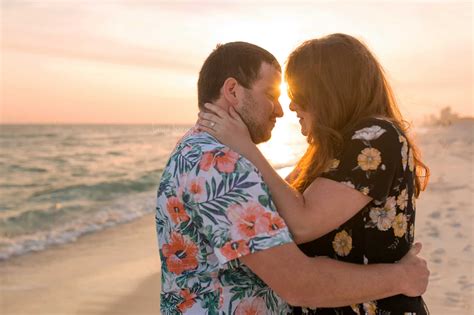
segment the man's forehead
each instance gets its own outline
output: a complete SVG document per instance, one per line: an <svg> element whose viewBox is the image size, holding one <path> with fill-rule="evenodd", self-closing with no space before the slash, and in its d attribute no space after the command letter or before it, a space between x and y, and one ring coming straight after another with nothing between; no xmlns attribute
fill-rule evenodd
<svg viewBox="0 0 474 315"><path fill-rule="evenodd" d="M277 67L273 64L271 64L267 62L262 62L260 66L259 72L260 74L271 73L278 73L281 77L281 72L278 67Z"/></svg>
<svg viewBox="0 0 474 315"><path fill-rule="evenodd" d="M274 65L264 62L261 65L259 73L259 77L258 81L260 81L263 83L272 85L276 84L279 86L281 82L282 75L280 71Z"/></svg>

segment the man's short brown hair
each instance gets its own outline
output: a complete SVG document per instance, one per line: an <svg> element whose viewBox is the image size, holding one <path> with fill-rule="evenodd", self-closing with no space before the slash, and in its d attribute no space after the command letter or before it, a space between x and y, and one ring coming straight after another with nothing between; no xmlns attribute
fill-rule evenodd
<svg viewBox="0 0 474 315"><path fill-rule="evenodd" d="M237 80L240 85L250 89L253 83L257 80L262 63L265 62L274 66L277 70L281 72L281 66L273 55L266 50L256 45L245 42L232 42L224 44L219 44L207 58L204 63L199 73L198 86L198 105L201 110L206 102L212 102L218 99L220 95L220 90L227 78L231 77Z"/></svg>

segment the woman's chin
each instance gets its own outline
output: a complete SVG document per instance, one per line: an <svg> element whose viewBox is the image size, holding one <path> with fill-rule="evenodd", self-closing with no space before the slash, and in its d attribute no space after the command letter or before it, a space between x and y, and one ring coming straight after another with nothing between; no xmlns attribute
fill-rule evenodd
<svg viewBox="0 0 474 315"><path fill-rule="evenodd" d="M305 127L301 126L301 127L300 131L303 136L307 136L308 134L308 133Z"/></svg>

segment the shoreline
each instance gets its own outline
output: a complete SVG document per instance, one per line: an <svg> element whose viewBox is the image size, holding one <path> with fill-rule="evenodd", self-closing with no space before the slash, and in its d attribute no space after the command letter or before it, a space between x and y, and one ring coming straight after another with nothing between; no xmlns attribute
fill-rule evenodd
<svg viewBox="0 0 474 315"><path fill-rule="evenodd" d="M15 257L0 263L1 283L1 314L42 314L46 315L63 314L159 314L160 272L160 262L157 248L154 221L154 214L147 214L139 219L95 233L83 236L75 242L53 247L43 251Z"/></svg>
<svg viewBox="0 0 474 315"><path fill-rule="evenodd" d="M36 235L36 238L27 239L24 243L18 243L10 247L4 247L0 253L0 263L7 262L18 257L24 257L77 242L85 236L100 233L103 231L139 220L143 217L155 212L146 209L154 209L156 201L154 197L156 194L156 186L153 190L140 192L124 196L115 200L101 213L95 213L96 222L92 222L81 224L74 230L67 229L54 231L54 236L51 237L52 232L40 232L41 236ZM120 207L124 204L136 207L138 205L131 200L141 199L145 201L142 205L130 212L120 211L111 212L107 209L115 209ZM283 177L290 173L294 166L287 166L283 165L277 168L277 172ZM113 218L113 221L104 220L104 216ZM156 181L159 182L159 176Z"/></svg>

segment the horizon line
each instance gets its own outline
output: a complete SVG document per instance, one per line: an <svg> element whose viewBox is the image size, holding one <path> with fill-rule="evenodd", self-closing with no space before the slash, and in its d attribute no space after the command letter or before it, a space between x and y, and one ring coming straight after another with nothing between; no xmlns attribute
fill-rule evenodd
<svg viewBox="0 0 474 315"><path fill-rule="evenodd" d="M158 125L181 126L187 126L195 124L191 122L189 123L153 123L149 122L137 123L115 122L105 122L101 123L95 122L0 122L0 126L11 125Z"/></svg>

